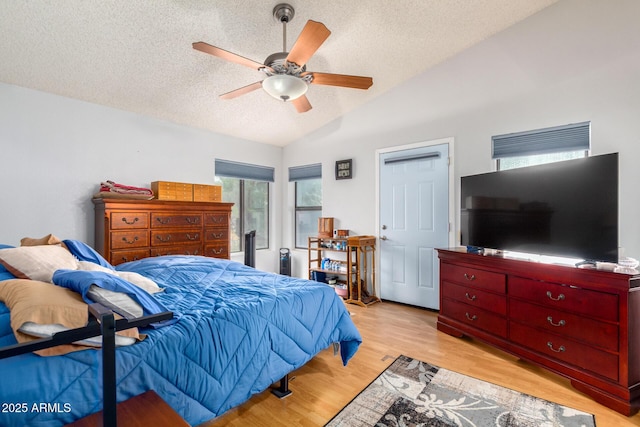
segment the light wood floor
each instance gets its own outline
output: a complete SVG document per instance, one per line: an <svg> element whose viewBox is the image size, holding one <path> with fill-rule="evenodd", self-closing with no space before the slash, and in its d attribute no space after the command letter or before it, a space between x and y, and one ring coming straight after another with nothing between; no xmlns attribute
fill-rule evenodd
<svg viewBox="0 0 640 427"><path fill-rule="evenodd" d="M437 313L384 301L365 308L348 304L348 308L353 314L353 319L363 338L363 343L347 367L343 367L339 356L334 357L331 349L325 350L290 376L290 388L294 393L281 401L267 391L255 396L240 406L205 424L200 427L237 426L322 426L338 412L372 381L398 356L402 354L442 367L594 414L598 427L619 426L640 426L640 414L628 418L596 403L570 386L569 381L476 341L454 338L436 330Z"/></svg>

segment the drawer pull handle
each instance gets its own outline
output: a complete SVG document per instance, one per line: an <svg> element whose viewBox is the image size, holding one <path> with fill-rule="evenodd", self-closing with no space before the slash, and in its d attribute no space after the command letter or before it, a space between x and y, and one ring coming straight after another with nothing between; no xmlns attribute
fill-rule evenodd
<svg viewBox="0 0 640 427"><path fill-rule="evenodd" d="M171 235L167 235L166 238L162 238L164 237L160 235L157 235L156 238L162 242L169 242L171 239Z"/></svg>
<svg viewBox="0 0 640 427"><path fill-rule="evenodd" d="M136 236L132 239L134 240L128 240L126 236L124 237L122 237L122 241L128 244L134 244L137 240L138 242L138 237Z"/></svg>
<svg viewBox="0 0 640 427"><path fill-rule="evenodd" d="M563 293L559 294L557 298L554 298L551 291L547 291L546 293L547 297L551 299L552 300L557 301L561 301L565 299L565 297Z"/></svg>
<svg viewBox="0 0 640 427"><path fill-rule="evenodd" d="M121 259L123 263L128 262L129 262L129 261L128 257L124 256L122 257L121 258ZM139 259L137 256L133 258L133 261L135 261Z"/></svg>
<svg viewBox="0 0 640 427"><path fill-rule="evenodd" d="M169 217L165 219L164 219L160 217L156 217L157 221L162 224L165 225L171 222L171 218Z"/></svg>
<svg viewBox="0 0 640 427"><path fill-rule="evenodd" d="M548 323L549 323L553 326L558 327L565 326L566 323L565 320L560 320L559 322L555 323L554 322L552 316L548 316L547 319Z"/></svg>
<svg viewBox="0 0 640 427"><path fill-rule="evenodd" d="M550 340L548 343L547 341L547 346L553 351L557 353L565 352L565 347L561 345L558 349L554 349L553 346L553 344Z"/></svg>
<svg viewBox="0 0 640 427"><path fill-rule="evenodd" d="M186 234L185 236L188 240L193 241L198 240L199 238L199 234L196 234L192 236L191 234Z"/></svg>
<svg viewBox="0 0 640 427"><path fill-rule="evenodd" d="M132 225L139 221L139 218L137 217L134 218L133 221L128 221L126 217L124 217L120 220L126 224L128 225Z"/></svg>
<svg viewBox="0 0 640 427"><path fill-rule="evenodd" d="M471 295L467 292L468 293L465 293L466 298L471 301L475 301L476 299L476 295Z"/></svg>
<svg viewBox="0 0 640 427"><path fill-rule="evenodd" d="M199 219L198 217L190 218L192 217L187 217L185 220L190 224L197 224L199 223Z"/></svg>
<svg viewBox="0 0 640 427"><path fill-rule="evenodd" d="M470 316L468 312L466 312L465 315L468 320L473 321L477 320L477 315Z"/></svg>
<svg viewBox="0 0 640 427"><path fill-rule="evenodd" d="M465 280L466 279L470 281L472 281L476 279L475 275L471 274L473 275L469 275L466 273L464 273Z"/></svg>
<svg viewBox="0 0 640 427"><path fill-rule="evenodd" d="M220 239L224 236L224 232L220 232L222 233L212 233L211 236L213 239Z"/></svg>
<svg viewBox="0 0 640 427"><path fill-rule="evenodd" d="M224 249L225 248L221 248L217 250L215 249L211 249L211 252L216 255L219 255L223 253Z"/></svg>

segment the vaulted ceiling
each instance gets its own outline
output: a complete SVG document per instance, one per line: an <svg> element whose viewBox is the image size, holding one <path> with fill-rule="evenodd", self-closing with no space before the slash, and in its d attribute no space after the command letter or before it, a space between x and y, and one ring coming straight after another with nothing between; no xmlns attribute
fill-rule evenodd
<svg viewBox="0 0 640 427"><path fill-rule="evenodd" d="M283 146L321 127L416 75L552 4L558 0L371 0L287 1L295 10L295 15L287 27L287 50L291 47L308 19L323 22L332 33L306 65L310 71L367 76L373 77L373 85L368 91L312 84L306 94L313 109L301 115L290 105L274 99L260 89L231 100L220 99L219 95L261 80L265 76L257 71L193 50L192 42L203 41L261 63L271 54L283 50L283 26L273 18L272 10L280 1L240 0L10 0L3 3L0 19L0 82L21 86L132 112L258 142Z"/></svg>

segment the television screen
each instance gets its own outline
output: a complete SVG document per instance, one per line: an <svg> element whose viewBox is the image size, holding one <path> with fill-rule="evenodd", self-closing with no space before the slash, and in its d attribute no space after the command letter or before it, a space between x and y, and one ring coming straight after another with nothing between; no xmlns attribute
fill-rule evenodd
<svg viewBox="0 0 640 427"><path fill-rule="evenodd" d="M618 262L618 153L579 159L462 177L461 182L461 244L469 246L584 259L588 261Z"/></svg>

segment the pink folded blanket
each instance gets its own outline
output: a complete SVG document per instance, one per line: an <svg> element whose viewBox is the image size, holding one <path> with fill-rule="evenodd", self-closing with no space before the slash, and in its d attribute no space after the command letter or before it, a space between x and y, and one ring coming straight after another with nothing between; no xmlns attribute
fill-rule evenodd
<svg viewBox="0 0 640 427"><path fill-rule="evenodd" d="M153 192L151 189L124 185L113 182L113 181L108 180L101 183L100 192L108 192L122 194L136 194L153 196Z"/></svg>

